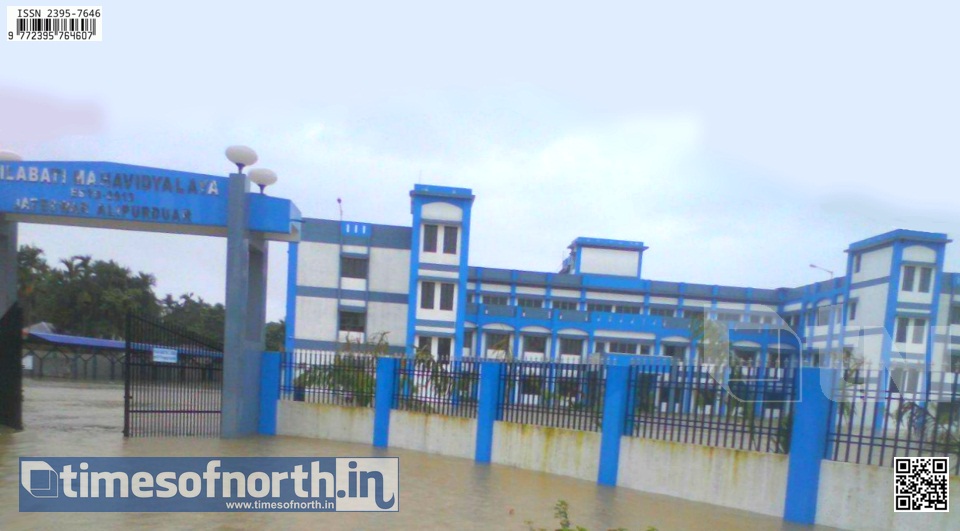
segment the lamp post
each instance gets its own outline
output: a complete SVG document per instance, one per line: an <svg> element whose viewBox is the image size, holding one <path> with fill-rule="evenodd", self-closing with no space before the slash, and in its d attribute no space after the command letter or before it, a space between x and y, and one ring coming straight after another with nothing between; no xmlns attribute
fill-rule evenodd
<svg viewBox="0 0 960 531"><path fill-rule="evenodd" d="M263 168L256 168L251 170L250 170L248 174L251 181L259 187L261 194L264 194L264 188L277 182L278 178L275 172L269 169Z"/></svg>
<svg viewBox="0 0 960 531"><path fill-rule="evenodd" d="M261 168L252 169L244 176L243 170L257 162L258 158L254 150L245 146L229 146L225 152L227 159L237 167L237 173L230 174L228 190L227 231L227 261L223 372L223 394L221 424L221 435L228 438L252 435L257 432L259 411L260 362L265 346L266 288L267 278L268 244L262 234L250 232L248 223L250 214L248 196L251 180L263 189L277 180L275 172Z"/></svg>
<svg viewBox="0 0 960 531"><path fill-rule="evenodd" d="M22 157L18 154L14 152L5 150L0 150L0 162L18 162L22 161Z"/></svg>
<svg viewBox="0 0 960 531"><path fill-rule="evenodd" d="M18 237L17 222L5 220L0 215L0 317L17 301L17 263ZM0 150L0 162L19 162L23 159L19 154L5 150Z"/></svg>
<svg viewBox="0 0 960 531"><path fill-rule="evenodd" d="M256 152L251 148L241 145L235 145L226 148L225 153L228 160L237 165L238 171L239 174L243 174L243 168L255 164L258 159Z"/></svg>
<svg viewBox="0 0 960 531"><path fill-rule="evenodd" d="M818 266L814 264L810 264L809 267L823 271L829 274L831 279L835 278L834 277L834 272L831 270Z"/></svg>

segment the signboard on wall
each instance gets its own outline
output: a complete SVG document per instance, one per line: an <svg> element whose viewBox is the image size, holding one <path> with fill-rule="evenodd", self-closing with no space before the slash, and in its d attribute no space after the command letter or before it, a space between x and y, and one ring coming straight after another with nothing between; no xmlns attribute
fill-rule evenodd
<svg viewBox="0 0 960 531"><path fill-rule="evenodd" d="M155 347L152 352L153 354L153 363L178 363L178 351L174 349Z"/></svg>
<svg viewBox="0 0 960 531"><path fill-rule="evenodd" d="M18 216L32 216L102 220L108 225L112 222L134 222L156 224L207 226L225 226L227 213L227 178L170 170L105 162L6 162L0 163L0 212Z"/></svg>

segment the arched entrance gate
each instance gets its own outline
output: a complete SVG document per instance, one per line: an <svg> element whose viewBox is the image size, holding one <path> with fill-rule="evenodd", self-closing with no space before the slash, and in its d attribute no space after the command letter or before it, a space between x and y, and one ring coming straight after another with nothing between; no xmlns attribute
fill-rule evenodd
<svg viewBox="0 0 960 531"><path fill-rule="evenodd" d="M300 212L291 201L250 192L250 179L240 171L224 177L106 162L0 161L0 315L6 316L0 324L4 342L0 347L0 371L16 364L17 369L10 378L16 379L16 392L0 392L0 422L14 424L20 419L20 348L12 348L11 329L19 335L21 324L13 324L17 317L17 223L35 223L227 237L225 342L223 346L220 433L224 438L255 434L259 416L258 394L260 358L264 348L268 241L298 241L300 228Z"/></svg>

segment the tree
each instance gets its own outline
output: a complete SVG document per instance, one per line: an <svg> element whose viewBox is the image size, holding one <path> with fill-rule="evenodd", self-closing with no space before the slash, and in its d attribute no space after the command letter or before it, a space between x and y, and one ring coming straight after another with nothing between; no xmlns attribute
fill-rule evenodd
<svg viewBox="0 0 960 531"><path fill-rule="evenodd" d="M266 345L265 349L268 351L274 351L281 352L285 351L285 343L286 329L285 320L282 319L278 322L270 322L266 324L265 337L266 335Z"/></svg>
<svg viewBox="0 0 960 531"><path fill-rule="evenodd" d="M43 289L50 272L50 267L43 256L43 250L37 247L26 245L19 248L17 257L18 261L18 296L23 312L25 323L34 323L40 321L34 317L35 309L38 301L43 298Z"/></svg>
<svg viewBox="0 0 960 531"><path fill-rule="evenodd" d="M20 254L21 258L19 276L22 280L21 288L30 307L30 314L27 322L49 321L61 332L76 335L105 338L121 338L124 332L124 319L127 313L133 311L149 317L156 317L158 312L154 290L155 280L153 276L145 273L132 274L131 270L113 261L95 261L89 256L75 256L60 261L59 267L49 267L42 259L42 251L34 247L23 247Z"/></svg>
<svg viewBox="0 0 960 531"><path fill-rule="evenodd" d="M160 315L165 323L175 326L199 336L209 338L219 343L223 342L224 338L225 316L225 307L222 303L211 304L196 296L192 293L186 293L175 299L169 294L159 303L160 309Z"/></svg>
<svg viewBox="0 0 960 531"><path fill-rule="evenodd" d="M82 336L117 339L123 337L127 313L133 313L152 320L162 319L166 323L202 337L221 343L224 337L225 307L221 303L211 304L189 292L175 298L170 294L159 300L153 290L157 280L153 275L143 272L133 273L130 269L112 261L95 260L90 256L73 256L52 267L45 259L43 250L37 247L25 245L18 250L18 267L19 299L25 310L25 323L50 322L62 333ZM283 351L285 335L285 321L266 324L267 350Z"/></svg>

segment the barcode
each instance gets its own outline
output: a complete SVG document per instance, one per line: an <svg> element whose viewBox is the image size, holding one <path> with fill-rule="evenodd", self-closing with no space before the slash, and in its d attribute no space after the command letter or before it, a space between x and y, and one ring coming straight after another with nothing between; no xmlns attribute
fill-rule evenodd
<svg viewBox="0 0 960 531"><path fill-rule="evenodd" d="M27 32L53 32L58 33L70 31L70 32L79 31L97 34L97 19L93 18L78 19L74 18L69 19L51 18L33 18L29 19L17 19L16 24L16 33L17 35Z"/></svg>
<svg viewBox="0 0 960 531"><path fill-rule="evenodd" d="M102 42L102 6L7 6L6 40L23 42L48 41L73 41Z"/></svg>

